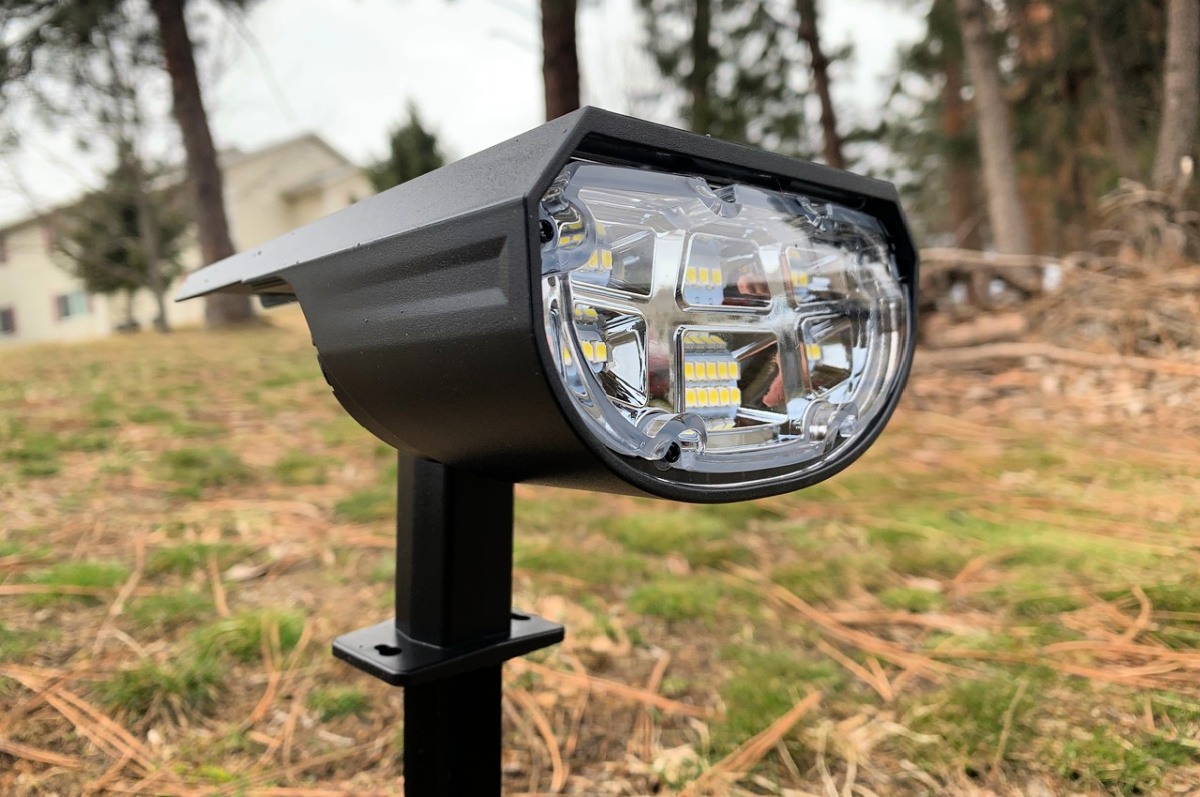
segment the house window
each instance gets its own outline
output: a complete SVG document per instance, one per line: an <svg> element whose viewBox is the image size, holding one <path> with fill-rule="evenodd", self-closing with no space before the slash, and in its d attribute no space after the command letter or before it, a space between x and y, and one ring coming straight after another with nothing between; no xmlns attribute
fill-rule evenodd
<svg viewBox="0 0 1200 797"><path fill-rule="evenodd" d="M58 320L62 320L88 313L88 298L86 292L81 289L70 293L57 296L55 301Z"/></svg>
<svg viewBox="0 0 1200 797"><path fill-rule="evenodd" d="M15 309L12 307L4 307L0 309L0 335L16 335L16 326Z"/></svg>

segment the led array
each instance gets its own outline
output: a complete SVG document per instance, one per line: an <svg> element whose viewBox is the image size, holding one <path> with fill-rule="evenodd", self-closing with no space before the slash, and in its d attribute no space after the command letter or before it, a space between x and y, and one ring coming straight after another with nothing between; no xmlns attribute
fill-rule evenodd
<svg viewBox="0 0 1200 797"><path fill-rule="evenodd" d="M682 291L685 301L692 305L720 306L723 302L725 286L723 273L720 267L710 267L688 265L684 270L682 285Z"/></svg>
<svg viewBox="0 0 1200 797"><path fill-rule="evenodd" d="M613 267L613 255L611 250L605 249L599 249L594 251L589 259L579 271L593 271L610 272Z"/></svg>
<svg viewBox="0 0 1200 797"><path fill-rule="evenodd" d="M804 269L804 253L793 246L787 246L785 257L787 264L787 281L792 283L792 296L802 296L809 292L809 272Z"/></svg>
<svg viewBox="0 0 1200 797"><path fill-rule="evenodd" d="M609 347L605 340L598 311L594 308L583 305L576 305L573 314L575 319L580 349L585 360L593 365L602 367L609 359ZM564 346L563 352L564 362L571 364L572 360L569 350ZM598 259L594 252L592 260Z"/></svg>
<svg viewBox="0 0 1200 797"><path fill-rule="evenodd" d="M741 392L738 386L741 368L720 336L707 332L689 331L682 336L683 351L684 405L686 410L700 415L709 430L729 429L734 427L736 414L741 404Z"/></svg>

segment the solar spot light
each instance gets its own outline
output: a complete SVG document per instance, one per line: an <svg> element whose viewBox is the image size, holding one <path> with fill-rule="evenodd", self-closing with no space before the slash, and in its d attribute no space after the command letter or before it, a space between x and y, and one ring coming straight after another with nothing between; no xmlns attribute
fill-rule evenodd
<svg viewBox="0 0 1200 797"><path fill-rule="evenodd" d="M327 379L340 403L361 425L400 451L395 618L335 640L334 655L390 683L405 686L405 791L411 796L500 793L500 665L504 660L562 640L563 627L511 609L512 483L524 482L708 503L747 500L800 489L830 477L858 458L879 435L899 399L910 365L915 338L917 256L892 185L797 160L587 108L357 204L253 250L202 269L189 277L180 299L221 291L259 294L266 305L299 300Z"/></svg>

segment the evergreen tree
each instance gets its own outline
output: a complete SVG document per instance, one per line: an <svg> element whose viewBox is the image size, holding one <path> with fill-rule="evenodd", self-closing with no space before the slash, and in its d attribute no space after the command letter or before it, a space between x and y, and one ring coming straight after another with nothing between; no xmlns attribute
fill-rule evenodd
<svg viewBox="0 0 1200 797"><path fill-rule="evenodd" d="M791 7L775 0L639 0L646 20L649 49L661 73L679 94L679 115L691 131L796 155L811 156L817 148L804 126L803 49L797 39L798 22Z"/></svg>
<svg viewBox="0 0 1200 797"><path fill-rule="evenodd" d="M408 109L409 118L407 122L394 128L389 137L389 152L385 157L368 167L368 175L377 191L383 191L443 166L447 162L434 133L426 128L421 119L415 103L410 103Z"/></svg>
<svg viewBox="0 0 1200 797"><path fill-rule="evenodd" d="M103 190L88 195L60 215L61 233L57 240L59 258L69 270L81 279L89 292L107 295L124 293L130 296L140 289L147 289L157 302L158 314L154 322L160 331L168 331L166 294L170 283L183 272L182 255L190 222L176 189L149 190L154 176L136 158L130 145L124 142L120 147L118 166L107 176Z"/></svg>

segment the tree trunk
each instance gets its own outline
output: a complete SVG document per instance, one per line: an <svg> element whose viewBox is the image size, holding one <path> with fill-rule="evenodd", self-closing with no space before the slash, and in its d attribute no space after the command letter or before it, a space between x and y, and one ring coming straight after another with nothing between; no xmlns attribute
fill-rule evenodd
<svg viewBox="0 0 1200 797"><path fill-rule="evenodd" d="M830 62L821 49L818 25L816 0L796 0L796 7L800 17L799 36L807 45L810 55L810 64L815 88L821 104L821 121L824 145L824 158L827 165L840 169L846 168L842 148L842 142L837 130L836 116L831 97L828 71Z"/></svg>
<svg viewBox="0 0 1200 797"><path fill-rule="evenodd" d="M580 108L580 78L576 39L577 0L541 0L541 12L543 47L543 72L546 116L547 122Z"/></svg>
<svg viewBox="0 0 1200 797"><path fill-rule="evenodd" d="M1101 97L1107 132L1108 143L1114 154L1121 177L1140 180L1137 160L1127 135L1123 97L1127 96L1122 88L1123 80L1113 60L1108 43L1103 39L1100 13L1096 0L1089 0L1087 8L1089 45L1094 59L1100 84Z"/></svg>
<svg viewBox="0 0 1200 797"><path fill-rule="evenodd" d="M205 112L190 39L184 16L184 0L152 0L151 4L159 26L162 51L171 80L174 113L185 145L188 171L194 198L199 242L204 263L211 263L233 255L235 250L230 237L224 203L223 180ZM206 298L206 325L213 327L248 321L254 317L249 295L213 294Z"/></svg>
<svg viewBox="0 0 1200 797"><path fill-rule="evenodd" d="M709 91L710 85L717 66L716 53L711 41L712 0L695 0L695 13L691 45L692 69L686 80L686 86L690 95L690 127L693 132L704 134L712 134L715 121Z"/></svg>
<svg viewBox="0 0 1200 797"><path fill-rule="evenodd" d="M963 73L961 58L947 58L944 64L944 81L941 93L941 121L943 137L947 143L946 162L946 185L948 209L956 248L982 250L981 221L978 205L978 191L975 165L965 154L964 142L967 137L967 104L962 97Z"/></svg>
<svg viewBox="0 0 1200 797"><path fill-rule="evenodd" d="M1028 228L1019 192L1010 112L1002 92L998 63L988 29L981 0L955 0L964 49L974 88L979 130L980 153L983 166L989 220L991 224L994 244L998 252L1005 254L1029 254L1031 248Z"/></svg>
<svg viewBox="0 0 1200 797"><path fill-rule="evenodd" d="M1167 19L1167 49L1164 70L1164 101L1152 181L1155 188L1171 190L1181 176L1181 161L1186 156L1194 154L1197 135L1198 110L1200 106L1200 13L1200 0L1169 0Z"/></svg>

